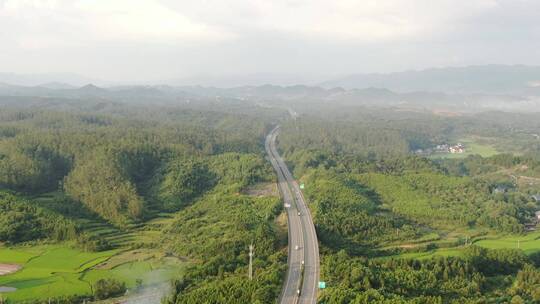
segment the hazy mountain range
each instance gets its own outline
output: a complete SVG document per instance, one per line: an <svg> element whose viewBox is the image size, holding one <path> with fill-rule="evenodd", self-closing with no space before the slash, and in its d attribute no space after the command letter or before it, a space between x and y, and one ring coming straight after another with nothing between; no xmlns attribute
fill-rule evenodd
<svg viewBox="0 0 540 304"><path fill-rule="evenodd" d="M327 89L320 87L299 85L295 86L276 86L272 85L256 86L247 86L232 88L222 88L195 86L174 87L170 86L122 86L105 88L96 86L91 84L76 88L57 89L40 86L30 87L0 84L0 104L14 104L26 102L31 99L32 104L45 100L49 103L70 100L98 100L110 102L150 102L168 104L204 101L222 102L233 100L270 104L307 106L311 103L326 103L338 106L370 106L415 108L460 111L477 111L491 109L521 111L540 110L540 97L499 94L456 94L421 91L405 93L399 93L386 89L375 88L359 89L349 89L337 88Z"/></svg>
<svg viewBox="0 0 540 304"><path fill-rule="evenodd" d="M284 86L270 85L250 85L227 88L200 86L176 86L166 85L144 86L140 85L124 86L100 86L93 84L78 86L68 83L53 81L46 81L39 85L24 86L0 82L0 95L4 101L8 97L26 97L104 100L118 102L132 102L149 101L166 103L189 102L200 100L221 101L225 99L234 99L269 104L274 103L297 104L302 105L310 102L329 103L339 106L348 105L393 106L456 111L477 111L489 109L525 111L540 111L540 67L490 65L459 68L434 69L386 74L363 74L353 75L311 86L305 85ZM14 74L0 74L0 81L7 75Z"/></svg>
<svg viewBox="0 0 540 304"><path fill-rule="evenodd" d="M260 86L267 84L290 86L300 84L327 88L342 87L347 89L384 88L398 92L428 91L433 92L460 93L491 93L514 94L540 94L540 66L508 65L483 65L479 66L437 68L423 70L376 74L372 73L362 73L344 76L324 81L318 81L314 79L325 79L321 76L262 73L249 75L213 76L196 76L188 78L180 78L159 83L174 86L192 86L196 85L218 87ZM0 83L23 86L38 86L56 89L64 89L80 87L90 83L99 86L114 86L114 82L96 79L74 74L43 74L29 75L9 73L0 73Z"/></svg>
<svg viewBox="0 0 540 304"><path fill-rule="evenodd" d="M2 73L0 71L0 83L22 86L40 86L54 88L58 88L79 87L91 83L102 86L110 85L111 82L101 80L89 77L82 76L74 73L54 73L32 74Z"/></svg>
<svg viewBox="0 0 540 304"><path fill-rule="evenodd" d="M540 67L517 65L513 66L499 65L485 65L479 66L444 68L436 68L418 71L409 71L385 74L355 74L320 83L321 86L329 88L333 87L356 88L378 87L400 92L425 91L455 93L482 93L540 95Z"/></svg>

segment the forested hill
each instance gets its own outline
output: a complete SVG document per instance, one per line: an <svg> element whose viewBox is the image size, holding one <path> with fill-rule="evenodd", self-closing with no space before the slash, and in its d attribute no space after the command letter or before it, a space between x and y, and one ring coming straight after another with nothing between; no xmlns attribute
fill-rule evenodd
<svg viewBox="0 0 540 304"><path fill-rule="evenodd" d="M159 255L150 259L153 264L182 263L186 264L181 273L167 274L174 284L167 301L173 303L195 303L201 296L216 303L233 301L267 303L277 299L286 262L282 232L275 222L281 211L281 205L275 194L251 195L249 189L273 182L274 178L270 165L264 158L264 137L275 124L288 116L285 109L263 107L237 100L224 103L213 100L162 105L146 103L141 104L92 99L88 100L28 97L4 103L0 116L0 250L49 246L64 246L90 252L117 252L128 256L125 265L136 262L140 247ZM77 303L83 297L100 298L121 294L122 282L104 281L90 293L66 286L47 293L58 301ZM257 281L246 282L245 276L247 264L245 249L252 242L256 242ZM46 283L35 283L12 294L13 299L41 299L34 288L48 288ZM99 265L82 271L74 282L91 273L101 271ZM29 269L31 279L46 279ZM9 276L0 284L13 284ZM104 295L96 289L111 288ZM55 279L55 271L46 278ZM245 294L237 294L244 287ZM135 289L144 287L131 285Z"/></svg>
<svg viewBox="0 0 540 304"><path fill-rule="evenodd" d="M297 114L297 118L285 122L284 126L287 130L281 137L282 147L285 151L298 149L331 151L335 152L368 154L370 151L384 155L409 153L419 149L432 148L438 144L456 142L471 136L479 138L486 143L493 145L502 152L535 153L540 151L540 142L535 138L540 127L540 114L535 112L525 113L512 113L496 111L483 112L474 114L460 114L451 112L434 113L412 109L367 107L363 106L336 106L324 103L314 103L308 106L302 104L290 106Z"/></svg>
<svg viewBox="0 0 540 304"><path fill-rule="evenodd" d="M231 114L210 110L201 111L175 108L157 110L150 108L130 109L123 110L120 106L113 110L114 115L100 114L82 111L66 112L14 109L3 111L0 115L0 185L8 189L25 193L36 194L62 189L73 198L110 221L121 223L144 218L146 209L152 209L150 201L142 196L152 191L152 185L157 183L156 176L169 161L180 158L203 158L229 152L261 154L261 140L270 125L270 121L243 114ZM203 170L196 167L188 170Z"/></svg>

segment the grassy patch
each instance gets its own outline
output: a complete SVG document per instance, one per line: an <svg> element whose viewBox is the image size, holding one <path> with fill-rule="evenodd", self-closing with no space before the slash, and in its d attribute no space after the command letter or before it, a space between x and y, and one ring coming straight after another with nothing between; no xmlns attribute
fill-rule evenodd
<svg viewBox="0 0 540 304"><path fill-rule="evenodd" d="M383 257L381 259L395 258L410 259L428 259L433 257L456 256L461 256L463 248L459 247L454 248L444 248L426 251L420 252L414 252L402 253L402 254Z"/></svg>
<svg viewBox="0 0 540 304"><path fill-rule="evenodd" d="M46 250L47 246L34 246L30 247L10 248L0 248L0 263L8 263L23 264L27 262L31 259L42 254Z"/></svg>
<svg viewBox="0 0 540 304"><path fill-rule="evenodd" d="M490 249L519 249L523 250L525 254L531 254L540 251L540 231L531 233L523 235L514 235L496 236L474 242L475 245ZM381 259L394 258L402 258L406 259L410 258L419 259L425 259L437 256L461 256L462 252L465 247L461 246L460 247L442 248L432 250L417 252L405 252L400 254L384 257ZM518 245L518 240L519 242L519 248Z"/></svg>
<svg viewBox="0 0 540 304"><path fill-rule="evenodd" d="M503 249L501 248L519 249L523 250L527 254L531 254L540 251L540 232L529 233L531 234L521 235L514 235L493 239L488 239L482 240L475 242L476 245L487 248L492 249Z"/></svg>

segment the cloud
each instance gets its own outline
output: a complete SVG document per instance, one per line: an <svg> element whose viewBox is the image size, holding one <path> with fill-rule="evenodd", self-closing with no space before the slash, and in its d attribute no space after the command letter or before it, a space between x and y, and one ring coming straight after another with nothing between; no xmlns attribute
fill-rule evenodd
<svg viewBox="0 0 540 304"><path fill-rule="evenodd" d="M179 12L170 9L156 1L144 0L115 0L113 1L80 1L75 5L75 9L86 13L89 17L89 21L96 20L101 22L97 24L93 24L99 29L98 33L106 35L108 31L112 31L114 38L125 37L125 36L137 38L164 38L197 39L201 40L210 39L215 39L219 40L229 37L231 33L226 33L217 27L213 27L195 20L191 20Z"/></svg>
<svg viewBox="0 0 540 304"><path fill-rule="evenodd" d="M497 0L470 0L457 3L453 0L343 0L339 1L317 0L234 0L178 1L170 0L165 2L193 17L210 23L214 22L220 26L236 32L255 31L268 31L335 40L344 39L352 39L362 42L372 42L416 38L452 30L456 23L464 18L480 14L497 6Z"/></svg>
<svg viewBox="0 0 540 304"><path fill-rule="evenodd" d="M391 71L439 66L495 63L514 64L540 64L540 54L533 51L540 46L540 1L536 0L224 0L0 0L0 70L11 72L77 72L97 78L134 79L167 79L175 76L253 74L262 72L276 74L339 74L361 72Z"/></svg>
<svg viewBox="0 0 540 304"><path fill-rule="evenodd" d="M349 41L357 43L373 43L391 41L424 39L463 30L462 26L468 21L496 9L509 0L470 0L457 3L453 0L342 0L338 1L318 0L162 0L0 0L0 25L6 25L23 47L46 47L48 42L52 45L76 43L100 40L138 40L151 43L158 41L170 43L220 42L252 35L259 32L289 35L312 39L326 39L330 41ZM530 0L512 0L526 3Z"/></svg>
<svg viewBox="0 0 540 304"><path fill-rule="evenodd" d="M80 46L102 41L139 41L150 42L163 41L189 42L220 41L233 38L232 34L215 27L193 20L178 12L170 9L156 1L148 0L110 0L106 1L84 0L5 0L0 2L0 25L4 25L3 36L8 36L23 48L38 48L76 46ZM9 28L9 34L4 30Z"/></svg>

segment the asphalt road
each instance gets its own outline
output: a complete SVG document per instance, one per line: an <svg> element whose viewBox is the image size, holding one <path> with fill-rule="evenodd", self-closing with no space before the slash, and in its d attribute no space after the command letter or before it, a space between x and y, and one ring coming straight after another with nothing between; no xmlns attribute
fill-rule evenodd
<svg viewBox="0 0 540 304"><path fill-rule="evenodd" d="M279 127L276 127L267 137L265 143L265 147L273 167L277 173L278 179L278 184L287 211L289 240L288 269L280 300L280 304L292 304L299 303L306 304L316 303L317 299L317 292L319 277L319 254L317 237L311 215L298 184L295 180L277 151L275 144L276 138L279 132Z"/></svg>

